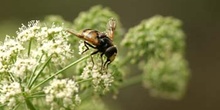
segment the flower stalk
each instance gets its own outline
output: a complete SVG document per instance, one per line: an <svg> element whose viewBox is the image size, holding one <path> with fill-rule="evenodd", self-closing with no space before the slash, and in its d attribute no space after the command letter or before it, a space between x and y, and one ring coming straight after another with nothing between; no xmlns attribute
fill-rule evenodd
<svg viewBox="0 0 220 110"><path fill-rule="evenodd" d="M42 67L38 73L37 73L35 77L34 76L29 86L29 89L31 89L31 88L36 81L37 79L40 75L40 73L41 75L43 71L46 67L46 65L47 67L52 57L51 55L46 62L45 62L43 66L42 64Z"/></svg>
<svg viewBox="0 0 220 110"><path fill-rule="evenodd" d="M59 74L73 66L82 61L89 57L91 55L85 55L85 56L72 63L68 65L62 69L58 71L57 72L46 79L38 84L34 87L33 88L31 91L33 91L43 84L47 82Z"/></svg>
<svg viewBox="0 0 220 110"><path fill-rule="evenodd" d="M29 57L31 52L32 39L30 39L28 47L28 53L27 51Z"/></svg>

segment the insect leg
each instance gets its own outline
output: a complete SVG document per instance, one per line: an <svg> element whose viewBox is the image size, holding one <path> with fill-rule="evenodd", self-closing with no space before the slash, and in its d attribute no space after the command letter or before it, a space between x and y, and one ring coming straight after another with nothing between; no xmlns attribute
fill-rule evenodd
<svg viewBox="0 0 220 110"><path fill-rule="evenodd" d="M96 47L88 43L88 42L84 41L84 45L87 48L82 52L82 54L88 50L89 50L89 47L96 49ZM88 47L88 46L90 46Z"/></svg>
<svg viewBox="0 0 220 110"><path fill-rule="evenodd" d="M104 53L101 53L100 58L101 56L101 71L103 68L103 57Z"/></svg>
<svg viewBox="0 0 220 110"><path fill-rule="evenodd" d="M98 51L93 51L95 52L91 53L91 60L93 64L93 65L92 68L94 65L93 55L98 53L100 51L96 50Z"/></svg>
<svg viewBox="0 0 220 110"><path fill-rule="evenodd" d="M85 44L92 48L96 49L96 47L92 45L85 41L84 42Z"/></svg>

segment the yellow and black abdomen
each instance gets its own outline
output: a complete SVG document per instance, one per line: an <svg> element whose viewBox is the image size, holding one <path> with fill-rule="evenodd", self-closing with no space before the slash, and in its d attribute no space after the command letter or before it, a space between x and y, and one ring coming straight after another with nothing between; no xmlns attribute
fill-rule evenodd
<svg viewBox="0 0 220 110"><path fill-rule="evenodd" d="M89 42L90 43L94 45L99 45L99 41L98 37L99 35L98 31L90 29L86 29L82 31L81 35L82 35L84 40Z"/></svg>

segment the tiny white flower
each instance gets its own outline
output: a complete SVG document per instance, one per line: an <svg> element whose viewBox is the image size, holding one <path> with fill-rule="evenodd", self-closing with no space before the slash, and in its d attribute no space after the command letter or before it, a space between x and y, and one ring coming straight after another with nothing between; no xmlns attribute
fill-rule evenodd
<svg viewBox="0 0 220 110"><path fill-rule="evenodd" d="M81 73L80 78L84 79L85 80L90 78L91 76L91 70L93 65L92 62L87 62L87 65L83 68L83 72Z"/></svg>
<svg viewBox="0 0 220 110"><path fill-rule="evenodd" d="M11 108L12 108L16 105L16 101L15 97L13 97L9 99L8 102L7 106Z"/></svg>
<svg viewBox="0 0 220 110"><path fill-rule="evenodd" d="M51 81L49 86L45 87L44 91L46 95L46 101L51 104L51 108L52 108L54 107L54 103L56 103L56 100L60 99L63 100L63 104L59 106L63 107L62 106L67 108L68 107L72 108L72 106L78 104L80 100L79 96L77 94L79 89L78 84L74 81L70 79L64 79L58 80L60 79L55 79ZM76 103L74 104L73 101L78 103Z"/></svg>
<svg viewBox="0 0 220 110"><path fill-rule="evenodd" d="M13 73L16 77L25 78L26 73L27 71L31 71L31 73L38 64L37 60L33 58L17 58L16 62L13 64L9 71L9 72Z"/></svg>
<svg viewBox="0 0 220 110"><path fill-rule="evenodd" d="M6 83L1 83L0 86L1 87L0 90L0 102L3 106L4 105L6 104L9 108L13 108L17 103L20 98L20 102L22 98L23 99L21 95L22 91L21 90L20 84L17 82L13 82L9 83L8 81L8 83L4 82Z"/></svg>
<svg viewBox="0 0 220 110"><path fill-rule="evenodd" d="M72 49L71 51L71 47L69 43L68 42L68 36L70 35L64 32L62 27L52 27L46 30L47 36L42 37L39 42L43 42L39 44L39 48L33 53L36 53L35 56L41 56L43 53L49 56L53 55L52 60L53 63L57 65L61 65L66 64L64 63L74 56L72 55L73 51ZM42 34L37 34L40 35L41 35ZM38 36L40 37L42 36Z"/></svg>
<svg viewBox="0 0 220 110"><path fill-rule="evenodd" d="M47 31L49 34L54 33L60 32L64 29L61 27L56 27L54 24L51 29L50 27Z"/></svg>
<svg viewBox="0 0 220 110"><path fill-rule="evenodd" d="M78 48L79 50L78 54L80 55L84 52L86 48L83 40L81 40L80 39Z"/></svg>
<svg viewBox="0 0 220 110"><path fill-rule="evenodd" d="M71 98L70 98L67 97L63 99L64 108L65 106L66 108L72 104L73 102Z"/></svg>
<svg viewBox="0 0 220 110"><path fill-rule="evenodd" d="M9 37L11 36L6 36L5 40L4 41L3 45L0 46L0 51L1 55L0 53L0 58L5 61L7 61L11 59L11 57L17 55L18 53L19 52L25 49L19 41L14 38Z"/></svg>
<svg viewBox="0 0 220 110"><path fill-rule="evenodd" d="M36 31L40 29L39 21L35 20L31 20L33 21L28 22L28 27L24 25L22 25L21 29L20 27L18 32L17 30L17 37L19 41L24 42L28 41L29 40L34 37L35 37L35 36L37 32Z"/></svg>
<svg viewBox="0 0 220 110"><path fill-rule="evenodd" d="M76 104L80 104L81 103L81 99L77 93L75 96L75 102Z"/></svg>
<svg viewBox="0 0 220 110"><path fill-rule="evenodd" d="M100 62L96 61L96 62L94 65L91 61L87 62L87 64L85 68L83 68L83 72L81 74L80 78L84 79L85 80L90 79L91 77L92 81L92 84L94 88L94 89L95 92L100 91L104 91L102 92L109 91L109 87L111 86L114 81L114 78L112 74L106 70L101 70L101 66L102 66Z"/></svg>
<svg viewBox="0 0 220 110"><path fill-rule="evenodd" d="M23 49L24 51L24 48L20 42L14 38L9 37L11 36L6 36L6 37L3 44L1 45L0 46L0 72L8 72L10 66L14 58L15 60L16 58L16 57Z"/></svg>

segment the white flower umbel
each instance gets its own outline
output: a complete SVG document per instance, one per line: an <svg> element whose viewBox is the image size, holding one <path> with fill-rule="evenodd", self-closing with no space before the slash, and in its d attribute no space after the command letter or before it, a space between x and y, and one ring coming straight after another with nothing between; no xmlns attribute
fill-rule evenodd
<svg viewBox="0 0 220 110"><path fill-rule="evenodd" d="M22 27L19 28L19 31L17 31L17 39L22 42L25 42L30 40L32 38L37 36L35 35L37 35L40 28L41 28L39 24L39 21L35 20L31 20L33 21L28 22L28 26L26 26L23 24L22 23Z"/></svg>
<svg viewBox="0 0 220 110"><path fill-rule="evenodd" d="M59 72L62 66L64 69L66 65L70 60L73 56L73 49L72 51L70 45L68 42L68 37L70 34L65 31L63 27L53 25L49 27L43 25L38 21L32 21L28 23L28 26L23 25L17 32L17 36L14 37L6 36L5 40L0 45L0 110L2 107L9 109L22 108L25 103L30 110L36 105L31 102L34 100L41 100L35 98L39 96L43 97L42 92L46 82L53 79L57 75L62 72ZM54 80L54 82L58 82L58 86L63 84L66 86L58 94L53 98L62 99L64 108L72 107L72 103L77 103L81 101L77 94L78 90L78 86L74 81L65 79L66 80ZM52 95L49 97L47 96L53 92L52 88L50 92L47 92L46 102L50 100L49 99L53 100ZM51 87L55 87L56 83L55 85L51 85ZM61 70L64 71L65 69ZM22 98L18 97L21 96Z"/></svg>
<svg viewBox="0 0 220 110"><path fill-rule="evenodd" d="M78 54L80 55L84 52L86 48L83 40L80 40L79 43L79 48L78 46L79 51Z"/></svg>
<svg viewBox="0 0 220 110"><path fill-rule="evenodd" d="M16 106L16 104L23 99L21 93L22 93L21 91L21 87L19 83L17 82L5 83L7 82L1 82L0 87L0 102L2 105L6 105L10 108L12 108Z"/></svg>
<svg viewBox="0 0 220 110"><path fill-rule="evenodd" d="M94 88L94 90L95 92L100 91L98 92L105 93L107 91L109 91L109 88L114 81L114 78L111 72L110 72L106 69L103 67L103 70L102 68L101 61L98 59L97 59L93 62L97 62L93 64L91 61L88 61L86 67L84 68L82 73L80 77L85 80L92 79L92 84ZM99 58L101 57L96 57ZM98 54L97 56L99 56Z"/></svg>
<svg viewBox="0 0 220 110"><path fill-rule="evenodd" d="M17 58L16 62L14 64L13 63L11 68L10 68L9 72L13 73L16 77L18 77L22 79L26 78L26 76L29 76L25 74L29 72L33 72L34 69L38 64L37 60L33 58Z"/></svg>
<svg viewBox="0 0 220 110"><path fill-rule="evenodd" d="M46 95L46 102L51 105L51 108L58 109L57 107L62 108L62 107L70 109L74 109L77 104L81 101L78 95L79 88L77 83L74 81L70 79L55 79L51 81L49 86L45 87L44 91ZM56 107L55 106L56 104Z"/></svg>
<svg viewBox="0 0 220 110"><path fill-rule="evenodd" d="M6 37L3 44L0 47L0 73L7 72L9 69L9 67L13 60L17 58L16 57L21 51L25 49L20 42L16 39L9 36L6 36Z"/></svg>
<svg viewBox="0 0 220 110"><path fill-rule="evenodd" d="M73 49L72 51L70 45L68 42L68 37L70 34L64 31L63 27L53 25L50 27L45 26L41 26L39 21L34 21L34 20L30 22L29 21L28 26L22 25L22 26L17 33L17 40L21 42L22 44L26 45L28 44L28 42L30 47L26 47L31 49L30 51L30 55L35 58L39 58L43 55L42 61L45 61L46 59L45 57L51 56L52 54L52 62L57 65L64 65L67 60L68 62L68 59L73 57L72 52L73 54ZM30 43L31 44L33 45L30 46Z"/></svg>
<svg viewBox="0 0 220 110"><path fill-rule="evenodd" d="M33 53L35 53L34 55L39 57L40 56L43 54L46 54L46 56L50 56L53 55L52 58L52 62L57 65L64 65L68 60L69 59L73 57L73 50L71 50L70 44L68 42L68 38L69 34L64 31L62 27L56 27L52 26L51 28L42 28L42 30L38 34L37 41L41 43L37 44L39 45L39 48Z"/></svg>
<svg viewBox="0 0 220 110"><path fill-rule="evenodd" d="M52 59L52 63L53 62L58 65L62 65L66 63L64 62L68 60L66 59L72 58L72 51L70 45L69 43L68 45L67 38L63 37L64 36L63 33L58 33L56 34L55 35L53 40L51 40L47 39L43 41L43 43L39 49L37 50L38 54L40 54L39 56L44 53L46 53L48 56L53 55Z"/></svg>

